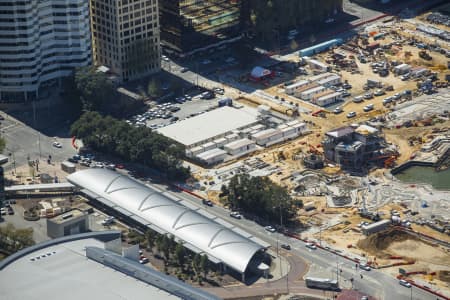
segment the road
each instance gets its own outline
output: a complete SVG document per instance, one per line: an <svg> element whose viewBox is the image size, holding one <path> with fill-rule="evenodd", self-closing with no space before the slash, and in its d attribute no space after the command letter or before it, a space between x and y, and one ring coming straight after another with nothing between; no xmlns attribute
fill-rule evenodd
<svg viewBox="0 0 450 300"><path fill-rule="evenodd" d="M326 250L321 249L313 250L306 248L304 242L275 233L270 233L264 230L262 226L250 220L244 219L237 220L229 216L229 211L219 206L210 207L203 205L199 199L187 193L176 192L172 189L160 184L151 184L155 187L188 201L194 205L207 211L245 231L271 244L274 250L278 244L285 243L292 245L289 254L297 257L295 263L297 275L289 278L289 286L303 286L297 281L303 276L304 272L298 270L306 270L305 264L302 260L306 261L310 264L329 273L331 278L336 278L337 270L337 265L343 272L338 274L341 285L350 286L349 279L354 278L353 288L362 292L380 299L413 300L437 300L436 296L421 289L414 287L410 289L399 285L397 279L378 270L364 271L355 268L355 263L338 256ZM270 286L275 289L284 289L286 292L285 280L281 279ZM244 286L241 288L244 293L250 288ZM283 250L283 254L287 254L287 252ZM363 278L359 275L362 274Z"/></svg>
<svg viewBox="0 0 450 300"><path fill-rule="evenodd" d="M17 167L27 164L28 160L34 160L38 159L46 161L50 154L52 157L52 161L63 161L69 157L76 154L76 150L72 147L70 138L61 138L49 137L15 119L8 115L2 114L6 118L1 123L1 132L6 141L6 149L4 153L8 156L11 152L9 163L4 166L6 171L10 171L14 169L14 162L16 167ZM62 144L62 148L56 148L51 145L56 140Z"/></svg>

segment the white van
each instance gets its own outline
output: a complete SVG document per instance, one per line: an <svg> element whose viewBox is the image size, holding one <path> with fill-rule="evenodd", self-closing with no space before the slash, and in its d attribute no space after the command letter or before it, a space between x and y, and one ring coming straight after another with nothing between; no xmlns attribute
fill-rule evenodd
<svg viewBox="0 0 450 300"><path fill-rule="evenodd" d="M356 96L355 98L354 96L353 102L358 103L363 102L364 98L363 96Z"/></svg>

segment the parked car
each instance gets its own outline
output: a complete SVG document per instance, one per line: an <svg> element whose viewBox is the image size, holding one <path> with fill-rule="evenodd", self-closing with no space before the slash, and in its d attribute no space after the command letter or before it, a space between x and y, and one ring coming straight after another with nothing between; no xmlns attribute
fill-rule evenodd
<svg viewBox="0 0 450 300"><path fill-rule="evenodd" d="M345 83L341 86L345 89L351 89L352 87L352 85L347 83Z"/></svg>
<svg viewBox="0 0 450 300"><path fill-rule="evenodd" d="M270 226L266 226L263 228L267 231L271 232L272 233L276 232L276 229L273 227L269 225Z"/></svg>
<svg viewBox="0 0 450 300"><path fill-rule="evenodd" d="M388 97L384 99L383 100L382 102L384 106L387 104L392 102L393 101L393 97Z"/></svg>
<svg viewBox="0 0 450 300"><path fill-rule="evenodd" d="M363 110L364 112L368 112L374 109L374 104L369 104L365 106L364 106Z"/></svg>
<svg viewBox="0 0 450 300"><path fill-rule="evenodd" d="M105 226L110 225L113 223L114 223L115 219L114 217L110 216L106 218L100 223Z"/></svg>
<svg viewBox="0 0 450 300"><path fill-rule="evenodd" d="M232 212L231 211L230 216L236 219L240 219L243 217L237 212Z"/></svg>
<svg viewBox="0 0 450 300"><path fill-rule="evenodd" d="M343 97L347 97L351 96L351 93L347 91L343 92L341 96Z"/></svg>
<svg viewBox="0 0 450 300"><path fill-rule="evenodd" d="M362 96L357 96L353 98L353 102L358 103L362 102L364 99L364 97Z"/></svg>
<svg viewBox="0 0 450 300"><path fill-rule="evenodd" d="M208 100L209 99L213 99L215 96L213 92L209 91L205 92L204 91L201 95L201 98L204 99Z"/></svg>
<svg viewBox="0 0 450 300"><path fill-rule="evenodd" d="M180 72L183 73L187 72L190 70L188 68L184 67L180 69Z"/></svg>
<svg viewBox="0 0 450 300"><path fill-rule="evenodd" d="M347 118L352 118L356 116L356 112L352 111L353 112L349 112L347 115Z"/></svg>
<svg viewBox="0 0 450 300"><path fill-rule="evenodd" d="M223 95L225 91L224 90L223 88L215 88L213 89L216 94L218 94Z"/></svg>
<svg viewBox="0 0 450 300"><path fill-rule="evenodd" d="M410 288L413 286L407 281L402 279L400 279L399 282L399 284L405 287Z"/></svg>
<svg viewBox="0 0 450 300"><path fill-rule="evenodd" d="M380 96L385 94L385 91L381 89L377 89L374 94L376 96Z"/></svg>
<svg viewBox="0 0 450 300"><path fill-rule="evenodd" d="M339 107L336 107L333 111L334 114L338 114L343 112L343 111L342 107L338 106Z"/></svg>
<svg viewBox="0 0 450 300"><path fill-rule="evenodd" d="M372 93L371 92L367 92L369 93L364 94L364 99L372 99L374 97Z"/></svg>

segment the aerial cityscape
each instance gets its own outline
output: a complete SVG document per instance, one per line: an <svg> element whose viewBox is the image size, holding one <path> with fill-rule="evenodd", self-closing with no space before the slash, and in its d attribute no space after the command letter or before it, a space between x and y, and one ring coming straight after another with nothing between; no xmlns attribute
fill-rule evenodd
<svg viewBox="0 0 450 300"><path fill-rule="evenodd" d="M445 0L6 0L0 2L0 299L70 299L305 300L450 300L450 3Z"/></svg>

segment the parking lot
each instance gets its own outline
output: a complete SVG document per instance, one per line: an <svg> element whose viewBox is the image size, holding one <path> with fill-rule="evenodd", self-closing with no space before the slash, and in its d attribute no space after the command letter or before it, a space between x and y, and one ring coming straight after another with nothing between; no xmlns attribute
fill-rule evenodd
<svg viewBox="0 0 450 300"><path fill-rule="evenodd" d="M215 107L218 105L217 101L219 97L215 97L211 99L201 99L201 93L197 92L198 93L191 93L181 97L177 97L178 102L174 101L160 104L155 104L144 113L134 116L127 121L128 124L138 126L143 126L145 125L153 129L156 129L184 119L190 117L203 113Z"/></svg>

